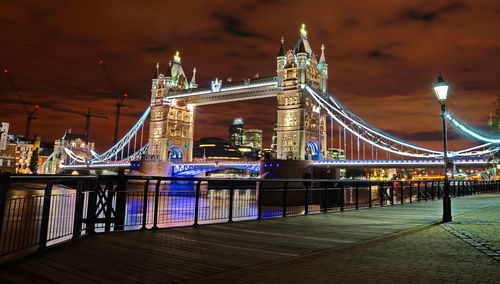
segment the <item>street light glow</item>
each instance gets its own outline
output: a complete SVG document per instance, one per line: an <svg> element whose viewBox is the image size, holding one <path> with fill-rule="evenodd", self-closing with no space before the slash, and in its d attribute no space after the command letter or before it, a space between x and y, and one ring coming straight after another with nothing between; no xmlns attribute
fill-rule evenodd
<svg viewBox="0 0 500 284"><path fill-rule="evenodd" d="M444 80L440 72L436 84L434 84L434 90L438 100L442 103L446 101L447 99L448 92L449 86Z"/></svg>

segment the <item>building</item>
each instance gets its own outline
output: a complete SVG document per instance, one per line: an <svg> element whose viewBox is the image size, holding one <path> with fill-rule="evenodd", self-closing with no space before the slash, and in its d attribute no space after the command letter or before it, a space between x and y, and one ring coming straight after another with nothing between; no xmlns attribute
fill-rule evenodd
<svg viewBox="0 0 500 284"><path fill-rule="evenodd" d="M346 157L345 152L343 149L333 148L328 148L326 154L326 160L346 160Z"/></svg>
<svg viewBox="0 0 500 284"><path fill-rule="evenodd" d="M233 120L233 124L230 126L229 131L229 140L233 145L237 146L237 147L245 144L244 125L242 118L237 118Z"/></svg>
<svg viewBox="0 0 500 284"><path fill-rule="evenodd" d="M13 174L31 174L32 172L29 168L34 147L34 145L39 145L40 141L38 136L35 141L28 140L21 136L17 136L12 134L8 134L9 124L4 122L1 123L0 142L0 172L7 172Z"/></svg>
<svg viewBox="0 0 500 284"><path fill-rule="evenodd" d="M41 170L45 173L50 174L55 174L61 172L60 164L64 164L68 165L73 161L77 161L81 163L91 160L94 156L94 142L86 142L86 135L74 134L69 128L60 139L56 139L54 143L52 157L44 163L45 167Z"/></svg>
<svg viewBox="0 0 500 284"><path fill-rule="evenodd" d="M193 159L200 161L210 160L214 161L221 160L244 160L243 154L231 143L223 139L214 137L206 137L194 142L193 153Z"/></svg>
<svg viewBox="0 0 500 284"><path fill-rule="evenodd" d="M245 146L246 145L258 150L262 149L263 133L264 132L260 129L249 129L244 131L245 142Z"/></svg>
<svg viewBox="0 0 500 284"><path fill-rule="evenodd" d="M345 152L343 149L333 148L328 148L326 152L326 159L329 160L347 160ZM344 178L346 174L346 169L338 169L337 176L339 178Z"/></svg>
<svg viewBox="0 0 500 284"><path fill-rule="evenodd" d="M46 165L51 162L50 161L51 157L54 151L54 143L46 142L40 142L39 149L39 163L38 174L48 174Z"/></svg>
<svg viewBox="0 0 500 284"><path fill-rule="evenodd" d="M233 122L229 129L229 139L232 144L236 146L241 153L249 160L259 160L262 154L262 145L263 133L261 129L244 129L244 123L242 118L236 118Z"/></svg>

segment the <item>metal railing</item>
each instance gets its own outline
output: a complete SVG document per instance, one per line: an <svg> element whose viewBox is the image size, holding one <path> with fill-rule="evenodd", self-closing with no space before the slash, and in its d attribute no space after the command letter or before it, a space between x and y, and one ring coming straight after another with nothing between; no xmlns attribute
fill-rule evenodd
<svg viewBox="0 0 500 284"><path fill-rule="evenodd" d="M64 241L95 233L128 230L154 230L164 227L199 225L209 223L272 218L332 212L353 209L409 203L442 198L443 181L430 180L394 181L326 180L298 179L227 179L120 176L0 176L0 262L4 259L23 251L33 251ZM451 194L456 197L496 191L500 188L496 181L450 180Z"/></svg>

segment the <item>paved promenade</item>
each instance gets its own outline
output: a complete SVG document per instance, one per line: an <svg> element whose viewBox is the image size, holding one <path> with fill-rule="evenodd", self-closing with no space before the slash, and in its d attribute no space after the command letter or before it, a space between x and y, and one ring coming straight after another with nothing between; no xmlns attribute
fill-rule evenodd
<svg viewBox="0 0 500 284"><path fill-rule="evenodd" d="M454 222L446 224L437 224L442 213L441 200L377 208L259 221L251 221L228 224L221 224L143 232L125 232L95 235L56 247L0 268L0 282L115 282L126 283L133 282L240 283L500 283L500 193L452 199Z"/></svg>

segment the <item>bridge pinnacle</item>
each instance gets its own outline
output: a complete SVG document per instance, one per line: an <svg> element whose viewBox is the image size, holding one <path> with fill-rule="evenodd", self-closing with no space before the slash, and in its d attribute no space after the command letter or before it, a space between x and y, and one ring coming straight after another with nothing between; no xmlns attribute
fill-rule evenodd
<svg viewBox="0 0 500 284"><path fill-rule="evenodd" d="M325 63L326 61L324 52L325 48L324 44L322 44L321 49L321 54L319 63Z"/></svg>
<svg viewBox="0 0 500 284"><path fill-rule="evenodd" d="M301 26L300 33L302 36L307 36L307 32L304 22Z"/></svg>
<svg viewBox="0 0 500 284"><path fill-rule="evenodd" d="M278 56L285 56L284 45L284 39L282 36L281 41L281 43L279 52Z"/></svg>
<svg viewBox="0 0 500 284"><path fill-rule="evenodd" d="M155 73L154 74L153 79L158 79L159 73L159 64L157 61Z"/></svg>
<svg viewBox="0 0 500 284"><path fill-rule="evenodd" d="M179 51L176 51L175 55L173 56L173 60L180 63L181 61L181 59Z"/></svg>
<svg viewBox="0 0 500 284"><path fill-rule="evenodd" d="M196 67L194 67L193 71L193 75L190 83L193 85L196 84Z"/></svg>

